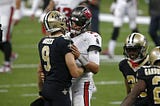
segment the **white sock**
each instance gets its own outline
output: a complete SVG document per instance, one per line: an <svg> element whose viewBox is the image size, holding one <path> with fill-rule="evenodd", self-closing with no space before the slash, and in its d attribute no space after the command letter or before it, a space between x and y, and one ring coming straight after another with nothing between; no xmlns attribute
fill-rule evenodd
<svg viewBox="0 0 160 106"><path fill-rule="evenodd" d="M110 40L108 46L108 52L112 55L114 55L114 51L116 46L116 41L114 40Z"/></svg>

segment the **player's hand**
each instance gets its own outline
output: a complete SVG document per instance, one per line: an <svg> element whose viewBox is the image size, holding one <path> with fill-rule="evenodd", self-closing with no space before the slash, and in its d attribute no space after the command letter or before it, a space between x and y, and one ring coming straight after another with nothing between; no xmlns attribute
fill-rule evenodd
<svg viewBox="0 0 160 106"><path fill-rule="evenodd" d="M71 47L72 53L75 57L76 60L80 55L80 53L77 47L76 47L73 43Z"/></svg>
<svg viewBox="0 0 160 106"><path fill-rule="evenodd" d="M45 82L44 81L45 76L41 65L40 63L37 70L38 70L38 75L39 81Z"/></svg>
<svg viewBox="0 0 160 106"><path fill-rule="evenodd" d="M31 20L34 20L35 19L35 15L33 13L30 17Z"/></svg>
<svg viewBox="0 0 160 106"><path fill-rule="evenodd" d="M40 72L40 76L42 81L44 82L44 79L45 77L43 72Z"/></svg>

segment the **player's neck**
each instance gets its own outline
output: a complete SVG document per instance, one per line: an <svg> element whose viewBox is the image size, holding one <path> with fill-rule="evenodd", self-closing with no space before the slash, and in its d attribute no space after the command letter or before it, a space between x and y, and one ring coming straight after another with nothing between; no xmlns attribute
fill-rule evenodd
<svg viewBox="0 0 160 106"><path fill-rule="evenodd" d="M50 36L55 37L59 37L63 35L64 34L60 31L59 31L57 32L56 32L50 35Z"/></svg>

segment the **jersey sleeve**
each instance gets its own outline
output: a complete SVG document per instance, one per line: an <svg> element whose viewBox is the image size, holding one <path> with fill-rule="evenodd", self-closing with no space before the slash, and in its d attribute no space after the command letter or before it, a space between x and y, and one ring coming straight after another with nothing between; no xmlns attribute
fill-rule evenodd
<svg viewBox="0 0 160 106"><path fill-rule="evenodd" d="M89 47L87 51L89 51L96 50L100 52L101 51L101 47L102 39L100 35L98 33L89 31L90 32L87 32L88 39L89 43Z"/></svg>
<svg viewBox="0 0 160 106"><path fill-rule="evenodd" d="M144 71L145 69L146 68L142 67L141 68L137 70L137 78L143 80L147 79L146 78Z"/></svg>
<svg viewBox="0 0 160 106"><path fill-rule="evenodd" d="M58 46L61 51L61 53L65 54L64 55L69 52L71 52L71 51L70 47L72 43L72 41L66 39L65 40L62 36L61 39L59 43L58 42L59 46Z"/></svg>
<svg viewBox="0 0 160 106"><path fill-rule="evenodd" d="M123 70L124 70L123 65L124 67L124 61L122 60L119 64L119 70L122 74L124 77L125 79L126 77L126 76Z"/></svg>

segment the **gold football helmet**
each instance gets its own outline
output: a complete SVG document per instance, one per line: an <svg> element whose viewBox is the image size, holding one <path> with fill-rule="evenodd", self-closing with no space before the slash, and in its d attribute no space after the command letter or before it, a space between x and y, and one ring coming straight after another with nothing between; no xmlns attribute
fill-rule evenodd
<svg viewBox="0 0 160 106"><path fill-rule="evenodd" d="M66 24L66 16L57 11L49 11L45 16L43 22L47 31L50 32L55 32L60 30L65 31L67 29Z"/></svg>
<svg viewBox="0 0 160 106"><path fill-rule="evenodd" d="M126 39L126 40L123 50L124 48L124 55L129 59L135 62L138 62L145 58L148 52L148 44L147 40L145 36L139 33L133 33L129 35Z"/></svg>
<svg viewBox="0 0 160 106"><path fill-rule="evenodd" d="M150 61L151 65L153 65L158 61L160 61L160 46L156 46L158 47L153 48L150 53Z"/></svg>

